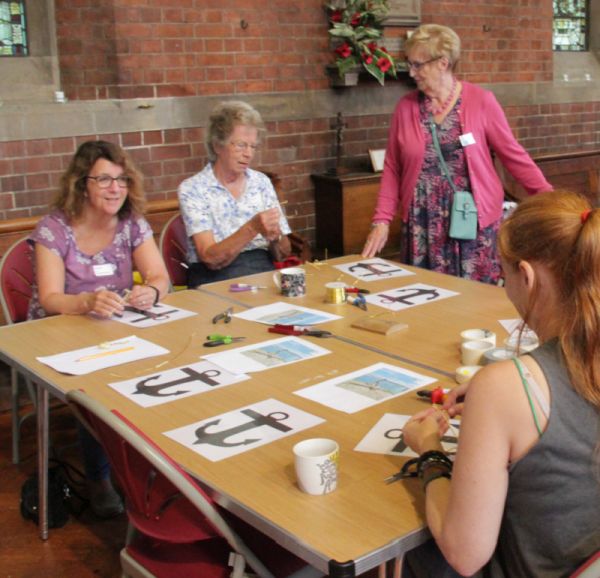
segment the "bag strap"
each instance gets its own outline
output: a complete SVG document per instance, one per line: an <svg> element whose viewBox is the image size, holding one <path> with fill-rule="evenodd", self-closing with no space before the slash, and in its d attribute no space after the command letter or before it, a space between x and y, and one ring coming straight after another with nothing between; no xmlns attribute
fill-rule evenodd
<svg viewBox="0 0 600 578"><path fill-rule="evenodd" d="M434 147L438 156L443 171L454 193L458 192L453 182L448 168L442 153L438 138L436 126L432 116L430 116L429 120Z"/></svg>

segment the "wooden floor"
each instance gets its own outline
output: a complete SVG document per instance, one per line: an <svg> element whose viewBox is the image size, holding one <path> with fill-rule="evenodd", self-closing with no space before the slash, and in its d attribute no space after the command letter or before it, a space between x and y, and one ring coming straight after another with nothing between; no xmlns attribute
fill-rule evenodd
<svg viewBox="0 0 600 578"><path fill-rule="evenodd" d="M11 450L10 410L6 409L8 404L8 373L5 367L0 367L1 408L0 419L0 577L21 578L75 578L102 577L111 578L120 576L119 552L124 541L126 526L126 515L107 521L97 519L87 508L76 518L72 516L63 528L50 530L48 541L39 540L37 525L32 521L23 519L20 513L20 488L30 474L37 472L35 419L28 419L22 426L21 460L19 465L12 465ZM51 437L54 447L62 448L61 458L80 468L78 450L75 444L77 436L74 419L67 408L61 408L51 413Z"/></svg>
<svg viewBox="0 0 600 578"><path fill-rule="evenodd" d="M21 460L18 465L12 465L11 448L11 416L9 408L9 371L1 362L0 364L0 578L116 578L120 576L119 552L124 542L126 527L126 518L124 514L112 520L99 520L86 507L78 517L72 516L64 527L50 530L48 541L43 541L39 538L37 525L32 521L23 519L20 512L20 500L21 488L27 477L37 471L35 418L27 419L22 427ZM80 469L75 420L66 406L51 411L50 434L54 454L58 447L60 459ZM364 574L363 578L377 578L376 570Z"/></svg>

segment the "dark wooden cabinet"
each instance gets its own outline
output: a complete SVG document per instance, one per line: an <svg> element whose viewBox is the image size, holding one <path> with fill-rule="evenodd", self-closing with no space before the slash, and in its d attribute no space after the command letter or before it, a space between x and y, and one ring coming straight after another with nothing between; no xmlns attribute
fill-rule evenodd
<svg viewBox="0 0 600 578"><path fill-rule="evenodd" d="M328 257L350 254L360 254L369 233L378 194L381 176L379 173L350 173L341 175L323 174L311 175L315 190L316 232L316 245L321 253L327 252ZM390 236L382 255L388 256L398 253L401 221L397 216L390 228Z"/></svg>

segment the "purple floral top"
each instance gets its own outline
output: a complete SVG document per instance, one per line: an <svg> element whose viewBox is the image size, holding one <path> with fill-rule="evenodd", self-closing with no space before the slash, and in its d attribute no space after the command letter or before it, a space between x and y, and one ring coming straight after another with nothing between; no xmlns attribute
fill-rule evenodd
<svg viewBox="0 0 600 578"><path fill-rule="evenodd" d="M73 295L83 292L92 292L99 289L105 289L119 293L133 285L132 269L132 252L152 235L152 230L145 218L130 216L119 221L112 243L94 255L85 254L78 248L73 230L63 212L57 210L42 218L28 240L31 244L40 243L62 258L65 265L65 293ZM39 303L37 288L34 284L32 297L29 305L28 318L33 319L45 317L46 313Z"/></svg>

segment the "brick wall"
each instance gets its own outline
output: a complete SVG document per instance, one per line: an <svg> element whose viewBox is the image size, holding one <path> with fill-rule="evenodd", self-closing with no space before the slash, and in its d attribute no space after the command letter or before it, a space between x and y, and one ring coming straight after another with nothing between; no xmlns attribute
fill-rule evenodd
<svg viewBox="0 0 600 578"><path fill-rule="evenodd" d="M331 94L323 66L329 61L327 20L320 0L150 0L55 0L61 77L69 99L92 99L200 95L225 95L243 98L245 94L288 92L303 95L305 91ZM132 152L145 176L149 199L173 198L179 182L200 169L206 161L201 128L192 124L186 128L7 142L0 142L0 219L44 214L63 170L80 141L100 137L117 141ZM482 83L520 83L550 81L552 76L551 27L552 3L545 0L422 0L422 21L445 23L455 28L464 42L459 77ZM278 174L288 203L287 210L294 228L312 239L314 223L313 190L309 175L332 166L335 160L333 119L320 114L301 120L282 120L294 116L282 109L281 120L269 123L266 142L254 165ZM596 147L600 142L600 106L597 102L506 107L507 116L521 143L533 154ZM390 114L369 115L367 107L360 115L345 117L344 156L365 158L368 148L384 148ZM388 90L373 83L367 88L377 97L377 91Z"/></svg>
<svg viewBox="0 0 600 578"><path fill-rule="evenodd" d="M321 0L106 0L56 0L57 33L62 83L67 96L72 99L131 98L317 90L329 87L324 64L331 61L327 20ZM454 27L463 40L462 77L475 82L529 82L550 80L552 76L551 30L552 3L546 0L448 0L444 1L422 0L422 22L440 22Z"/></svg>
<svg viewBox="0 0 600 578"><path fill-rule="evenodd" d="M334 118L299 121L286 121L267 123L267 138L253 165L277 174L281 179L280 187L288 201L287 210L293 229L314 238L314 197L310 174L324 171L335 163ZM44 214L56 189L60 175L65 169L77 146L83 141L99 135L88 135L79 137L7 142L0 144L0 219L6 219ZM202 128L146 131L99 136L117 142L129 150L145 176L145 184L149 199L157 200L175 198L178 184L185 178L201 169L206 161ZM523 146L533 154L597 147L600 130L600 102L557 105L510 106L505 109L513 130ZM344 157L364 157L367 148L384 148L389 120L388 115L348 117L344 138Z"/></svg>
<svg viewBox="0 0 600 578"><path fill-rule="evenodd" d="M200 170L207 161L203 141L203 128L159 130L106 135L91 135L68 138L5 142L0 145L0 220L39 215L47 212L48 204L55 194L60 176L67 166L78 145L89 139L101 138L119 143L129 151L145 177L145 187L149 200L175 199L178 184L185 178ZM287 211L293 230L307 232L310 237L314 226L313 194L310 173L323 171L333 163L335 158L333 119L304 120L267 123L267 137L253 165L277 174L281 178L280 188L288 202ZM383 147L387 133L388 115L359 117L347 120L344 150L347 156L364 155L367 142L378 148Z"/></svg>

